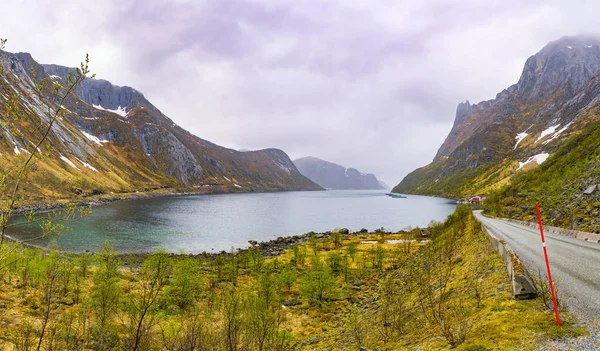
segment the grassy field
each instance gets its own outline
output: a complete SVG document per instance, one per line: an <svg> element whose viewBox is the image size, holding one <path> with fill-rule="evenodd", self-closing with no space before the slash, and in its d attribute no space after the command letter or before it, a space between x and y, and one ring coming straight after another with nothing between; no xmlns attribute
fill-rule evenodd
<svg viewBox="0 0 600 351"><path fill-rule="evenodd" d="M226 255L193 258L157 252L138 264L125 266L109 244L96 255L78 255L5 246L0 253L0 342L4 350L356 350L363 348L382 350L440 350L452 348L459 350L534 350L542 340L580 336L586 332L564 313L565 326L559 329L553 325L553 315L538 300L514 301L505 268L499 256L490 249L478 223L467 208L460 208L443 223L433 224L425 231L430 236L422 239L419 229L395 234L373 233L342 234L336 231L320 239L315 236L304 244L291 247L278 257L265 259L256 248Z"/></svg>

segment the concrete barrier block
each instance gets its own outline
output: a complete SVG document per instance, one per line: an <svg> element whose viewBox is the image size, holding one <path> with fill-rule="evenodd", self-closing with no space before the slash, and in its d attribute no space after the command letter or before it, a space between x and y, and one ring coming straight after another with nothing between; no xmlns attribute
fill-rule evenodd
<svg viewBox="0 0 600 351"><path fill-rule="evenodd" d="M516 254L511 249L509 245L500 240L484 226L484 231L491 245L501 256L506 266L509 278L512 282L513 290L513 297L518 300L522 300L535 298L537 295L530 280L526 277L524 268Z"/></svg>
<svg viewBox="0 0 600 351"><path fill-rule="evenodd" d="M518 275L513 277L513 288L514 298L518 300L532 299L538 296L533 287L531 282L523 275Z"/></svg>

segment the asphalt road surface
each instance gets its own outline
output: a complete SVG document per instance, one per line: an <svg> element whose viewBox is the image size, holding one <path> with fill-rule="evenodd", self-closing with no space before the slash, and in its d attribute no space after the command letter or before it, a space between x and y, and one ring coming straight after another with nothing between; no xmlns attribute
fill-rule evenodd
<svg viewBox="0 0 600 351"><path fill-rule="evenodd" d="M559 295L569 311L581 318L597 322L600 318L600 244L587 242L564 236L552 234L544 231L552 275ZM537 274L539 269L545 275L546 270L540 234L538 229L499 219L482 216L481 211L474 211L476 218L480 221L495 235L508 243L528 270L533 274Z"/></svg>

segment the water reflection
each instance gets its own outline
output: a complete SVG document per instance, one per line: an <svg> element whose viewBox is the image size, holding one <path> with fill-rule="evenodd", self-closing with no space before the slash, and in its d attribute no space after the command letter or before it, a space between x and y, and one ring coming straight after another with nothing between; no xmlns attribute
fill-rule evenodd
<svg viewBox="0 0 600 351"><path fill-rule="evenodd" d="M232 247L246 247L248 240L269 240L277 236L295 235L311 231L324 231L344 227L354 230L365 228L373 230L382 226L389 230L395 231L411 226L425 226L432 220L440 221L454 211L455 204L445 199L410 195L407 199L395 199L387 197L382 191L328 191L324 192L301 192L207 195L166 197L119 202L92 209L93 213L79 222L70 224L71 231L56 238L59 247L75 251L88 250L96 251L106 239L112 241L120 252L151 251L163 246L167 251L198 253L204 251L228 250ZM19 228L9 234L20 238L28 238L39 233L39 226ZM45 246L49 239L39 243Z"/></svg>

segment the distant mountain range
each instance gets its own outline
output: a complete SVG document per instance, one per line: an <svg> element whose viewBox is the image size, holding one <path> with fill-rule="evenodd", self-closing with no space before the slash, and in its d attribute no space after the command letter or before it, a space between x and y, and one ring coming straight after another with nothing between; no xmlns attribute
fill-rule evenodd
<svg viewBox="0 0 600 351"><path fill-rule="evenodd" d="M354 168L346 168L340 165L322 160L314 157L305 157L292 161L302 174L324 188L333 189L390 189L385 184L379 181L374 174L364 174Z"/></svg>
<svg viewBox="0 0 600 351"><path fill-rule="evenodd" d="M180 127L147 100L142 93L132 88L116 86L105 80L86 79L63 104L66 114L54 126L40 158L31 172L26 190L30 198L66 198L91 192L127 192L162 188L193 189L217 189L221 191L310 190L323 189L300 173L285 152L276 149L242 152L222 147L193 135ZM0 76L0 114L6 112L4 102L15 97L25 113L21 118L2 124L0 132L0 166L5 169L31 150L33 141L39 140L38 126L45 120L44 111L57 108L57 102L51 99L53 83L65 82L67 75L76 69L54 65L40 65L27 53L13 54L0 50L0 63L5 71ZM33 92L34 80L47 80L41 101ZM200 115L208 112L195 111Z"/></svg>

